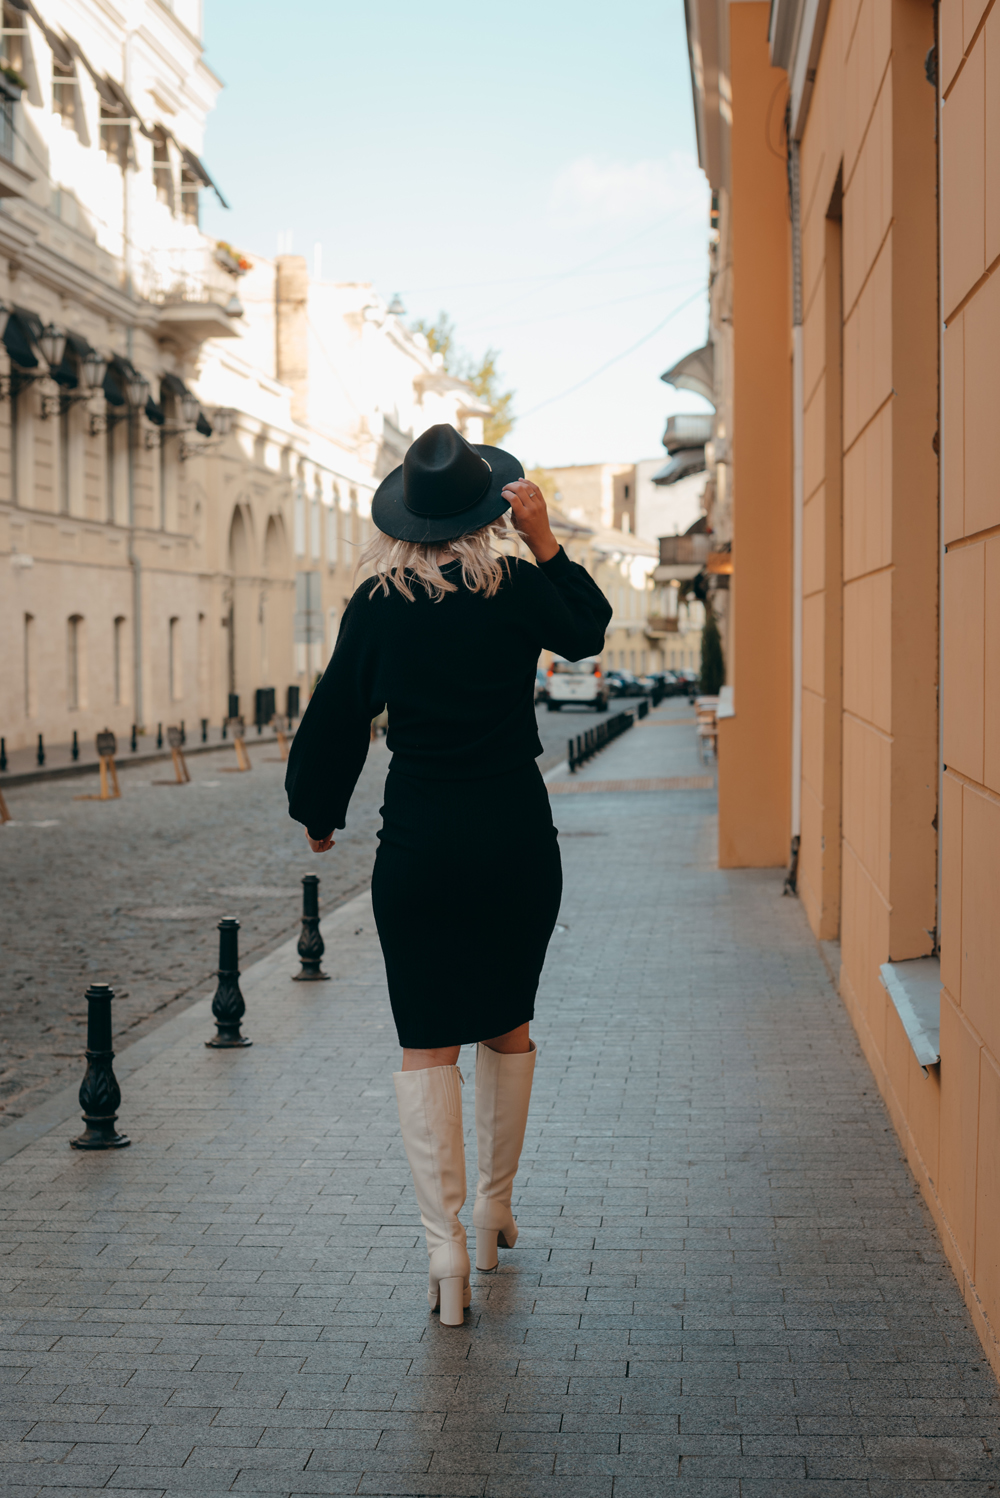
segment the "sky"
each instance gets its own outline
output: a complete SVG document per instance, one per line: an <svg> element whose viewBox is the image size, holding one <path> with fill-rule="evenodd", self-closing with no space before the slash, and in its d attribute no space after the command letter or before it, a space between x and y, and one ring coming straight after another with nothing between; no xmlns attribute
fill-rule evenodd
<svg viewBox="0 0 1000 1498"><path fill-rule="evenodd" d="M465 0L381 0L377 6L333 0L204 0L205 59L226 85L208 124L203 159L232 207L226 212L204 193L204 228L248 254L275 255L280 237L313 268L318 245L323 280L371 282L386 298L400 294L409 320L447 312L456 324L458 343L476 358L492 347L519 419L505 443L527 464L563 465L657 456L667 414L708 407L658 380L664 369L706 340L708 188L697 165L682 0L512 0L478 7Z"/></svg>

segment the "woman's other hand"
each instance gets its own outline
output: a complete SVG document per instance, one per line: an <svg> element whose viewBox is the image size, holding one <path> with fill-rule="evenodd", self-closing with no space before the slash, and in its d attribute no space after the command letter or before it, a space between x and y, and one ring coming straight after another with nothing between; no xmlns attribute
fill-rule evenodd
<svg viewBox="0 0 1000 1498"><path fill-rule="evenodd" d="M322 838L314 838L306 831L306 837L310 847L314 853L321 853L327 851L332 848L335 844L332 833Z"/></svg>
<svg viewBox="0 0 1000 1498"><path fill-rule="evenodd" d="M551 530L544 496L539 488L529 480L522 479L505 486L501 495L510 502L515 527L539 562L547 562L557 554L560 547Z"/></svg>

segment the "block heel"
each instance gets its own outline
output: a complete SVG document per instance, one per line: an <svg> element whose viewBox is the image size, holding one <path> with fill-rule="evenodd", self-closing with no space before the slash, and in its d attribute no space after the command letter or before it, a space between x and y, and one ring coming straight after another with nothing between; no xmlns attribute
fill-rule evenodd
<svg viewBox="0 0 1000 1498"><path fill-rule="evenodd" d="M489 1271L498 1268L498 1231L494 1229L476 1228L476 1267L478 1271Z"/></svg>
<svg viewBox="0 0 1000 1498"><path fill-rule="evenodd" d="M452 1326L462 1325L464 1320L464 1307L467 1303L465 1295L465 1283L463 1277L456 1276L440 1280L438 1287L441 1324Z"/></svg>

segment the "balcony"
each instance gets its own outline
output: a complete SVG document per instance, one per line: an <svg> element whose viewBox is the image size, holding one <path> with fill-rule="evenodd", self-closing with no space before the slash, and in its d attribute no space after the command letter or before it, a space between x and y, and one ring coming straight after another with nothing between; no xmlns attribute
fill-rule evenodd
<svg viewBox="0 0 1000 1498"><path fill-rule="evenodd" d="M671 634L679 633L679 621L677 617L651 615L646 619L645 632L647 637L652 640L660 639Z"/></svg>
<svg viewBox="0 0 1000 1498"><path fill-rule="evenodd" d="M664 537L659 538L659 565L653 573L654 580L659 583L673 581L686 581L692 579L705 567L711 551L711 537L705 532L685 535Z"/></svg>
<svg viewBox="0 0 1000 1498"><path fill-rule="evenodd" d="M685 413L668 417L662 440L663 446L672 454L682 449L701 447L712 438L714 415Z"/></svg>
<svg viewBox="0 0 1000 1498"><path fill-rule="evenodd" d="M153 250L145 255L136 270L136 289L148 300L160 308L158 335L194 346L211 338L231 338L240 336L237 320L244 314L236 289L239 272L230 269L213 245L207 243L201 246Z"/></svg>

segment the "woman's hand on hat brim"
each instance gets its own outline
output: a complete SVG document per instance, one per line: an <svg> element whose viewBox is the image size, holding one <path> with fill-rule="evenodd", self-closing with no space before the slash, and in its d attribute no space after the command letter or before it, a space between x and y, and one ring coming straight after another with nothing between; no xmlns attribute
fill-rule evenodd
<svg viewBox="0 0 1000 1498"><path fill-rule="evenodd" d="M538 562L548 562L558 553L559 545L552 532L544 497L537 485L526 479L520 479L502 488L502 497L510 503L515 528L525 541Z"/></svg>

